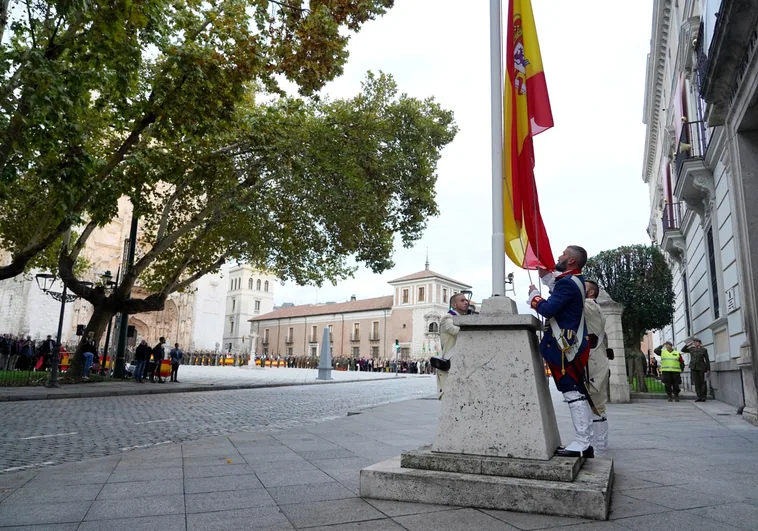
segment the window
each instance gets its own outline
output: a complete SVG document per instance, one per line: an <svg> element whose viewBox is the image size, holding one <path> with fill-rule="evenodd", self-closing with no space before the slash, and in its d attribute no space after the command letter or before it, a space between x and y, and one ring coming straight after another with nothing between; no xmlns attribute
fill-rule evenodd
<svg viewBox="0 0 758 531"><path fill-rule="evenodd" d="M354 323L353 328L352 340L359 340L360 338L360 323Z"/></svg>
<svg viewBox="0 0 758 531"><path fill-rule="evenodd" d="M234 288L234 280L232 279L230 279L230 288L228 289L233 290Z"/></svg>
<svg viewBox="0 0 758 531"><path fill-rule="evenodd" d="M409 302L409 291L407 288L402 290L402 303L404 304L408 304Z"/></svg>
<svg viewBox="0 0 758 531"><path fill-rule="evenodd" d="M251 290L253 289L253 280L251 277L248 281L248 289Z"/></svg>
<svg viewBox="0 0 758 531"><path fill-rule="evenodd" d="M379 321L373 321L372 324L371 339L374 340L378 340L379 338Z"/></svg>
<svg viewBox="0 0 758 531"><path fill-rule="evenodd" d="M256 290L260 291L261 289L261 281L259 278L256 282Z"/></svg>
<svg viewBox="0 0 758 531"><path fill-rule="evenodd" d="M690 314L689 292L686 273L682 272L682 285L684 304L686 334L688 337L691 335Z"/></svg>
<svg viewBox="0 0 758 531"><path fill-rule="evenodd" d="M269 348L264 348L263 351L263 355L266 356L267 356L269 352L268 349Z"/></svg>
<svg viewBox="0 0 758 531"><path fill-rule="evenodd" d="M234 335L234 319L231 319L230 322L230 335Z"/></svg>
<svg viewBox="0 0 758 531"><path fill-rule="evenodd" d="M716 265L713 236L713 228L709 227L707 234L707 242L710 274L710 278L712 299L712 306L714 315L714 319L718 319L720 315L718 280L716 272Z"/></svg>
<svg viewBox="0 0 758 531"><path fill-rule="evenodd" d="M315 326L314 324L311 328L311 342L317 342L317 338L318 332L316 324Z"/></svg>
<svg viewBox="0 0 758 531"><path fill-rule="evenodd" d="M292 342L294 341L294 329L293 327L289 327L288 329L287 336L287 342L291 343Z"/></svg>
<svg viewBox="0 0 758 531"><path fill-rule="evenodd" d="M418 290L418 302L424 302L425 300L425 288L423 287L419 287Z"/></svg>
<svg viewBox="0 0 758 531"><path fill-rule="evenodd" d="M292 355L293 357L293 347L287 347L286 351L286 355L291 357Z"/></svg>
<svg viewBox="0 0 758 531"><path fill-rule="evenodd" d="M378 359L379 357L379 347L377 346L373 346L375 347L371 347L371 357L374 359Z"/></svg>
<svg viewBox="0 0 758 531"><path fill-rule="evenodd" d="M359 358L360 354L360 348L358 347L352 347L352 354L353 358Z"/></svg>
<svg viewBox="0 0 758 531"><path fill-rule="evenodd" d="M267 292L269 291L269 281L265 281L264 286L264 291Z"/></svg>
<svg viewBox="0 0 758 531"><path fill-rule="evenodd" d="M265 330L264 328L263 342L264 344L268 344L269 342L269 330L267 327Z"/></svg>
<svg viewBox="0 0 758 531"><path fill-rule="evenodd" d="M261 301L260 300L256 300L254 303L254 310L257 312L261 311L260 310L260 305Z"/></svg>
<svg viewBox="0 0 758 531"><path fill-rule="evenodd" d="M236 306L236 300L234 297L232 300L232 311L234 311Z"/></svg>
<svg viewBox="0 0 758 531"><path fill-rule="evenodd" d="M329 339L331 343L333 340L333 325L331 324L328 325L329 333Z"/></svg>
<svg viewBox="0 0 758 531"><path fill-rule="evenodd" d="M428 329L429 333L438 333L438 324L435 322L431 322L429 325Z"/></svg>
<svg viewBox="0 0 758 531"><path fill-rule="evenodd" d="M312 345L310 348L310 353L311 357L317 357L318 353L317 352L317 347L316 345Z"/></svg>
<svg viewBox="0 0 758 531"><path fill-rule="evenodd" d="M442 291L442 302L444 303L448 303L448 292L447 288L443 288Z"/></svg>

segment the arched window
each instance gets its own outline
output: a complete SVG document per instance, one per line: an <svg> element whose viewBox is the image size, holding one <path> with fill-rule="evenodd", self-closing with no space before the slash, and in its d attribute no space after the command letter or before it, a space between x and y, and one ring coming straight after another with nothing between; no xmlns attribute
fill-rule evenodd
<svg viewBox="0 0 758 531"><path fill-rule="evenodd" d="M429 324L428 331L431 333L438 333L438 325L436 322L432 322Z"/></svg>
<svg viewBox="0 0 758 531"><path fill-rule="evenodd" d="M248 282L248 289L251 290L253 289L253 280L251 277Z"/></svg>
<svg viewBox="0 0 758 531"><path fill-rule="evenodd" d="M259 278L256 283L256 290L260 291L261 289L261 281Z"/></svg>
<svg viewBox="0 0 758 531"><path fill-rule="evenodd" d="M267 292L269 291L269 281L265 281L264 286L264 291Z"/></svg>

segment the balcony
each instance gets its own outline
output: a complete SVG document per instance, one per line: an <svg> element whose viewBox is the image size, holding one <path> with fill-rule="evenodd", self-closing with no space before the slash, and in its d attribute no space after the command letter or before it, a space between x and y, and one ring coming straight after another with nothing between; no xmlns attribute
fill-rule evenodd
<svg viewBox="0 0 758 531"><path fill-rule="evenodd" d="M372 333L369 338L370 343L371 342L375 342L380 340L379 334L377 333Z"/></svg>
<svg viewBox="0 0 758 531"><path fill-rule="evenodd" d="M314 335L311 335L309 338L309 342L310 344L314 344L318 343L318 336Z"/></svg>
<svg viewBox="0 0 758 531"><path fill-rule="evenodd" d="M262 344L264 346L268 346L269 344L269 340L266 336L264 339L263 337Z"/></svg>
<svg viewBox="0 0 758 531"><path fill-rule="evenodd" d="M676 261L681 263L683 257L685 252L685 239L681 229L682 211L680 203L665 204L662 214L662 231L661 248Z"/></svg>
<svg viewBox="0 0 758 531"><path fill-rule="evenodd" d="M715 188L713 175L706 163L706 156L708 149L709 138L706 122L702 121L685 122L682 126L675 157L675 163L676 181L674 194L680 201L684 201L689 209L697 213L703 220L710 216L711 202L715 195Z"/></svg>
<svg viewBox="0 0 758 531"><path fill-rule="evenodd" d="M286 344L293 344L294 342L294 338L295 337L287 335L289 336L286 336L285 341Z"/></svg>
<svg viewBox="0 0 758 531"><path fill-rule="evenodd" d="M722 0L709 49L707 50L708 58L700 88L702 98L710 105L709 125L714 126L724 124L737 94L740 90L758 42L758 4L753 0Z"/></svg>
<svg viewBox="0 0 758 531"><path fill-rule="evenodd" d="M351 333L350 340L352 342L360 342L360 334L356 332L352 334Z"/></svg>

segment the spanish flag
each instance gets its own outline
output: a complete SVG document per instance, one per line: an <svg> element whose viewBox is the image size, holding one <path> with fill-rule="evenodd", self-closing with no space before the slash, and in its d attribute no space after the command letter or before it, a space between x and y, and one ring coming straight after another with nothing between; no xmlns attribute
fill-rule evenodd
<svg viewBox="0 0 758 531"><path fill-rule="evenodd" d="M530 0L510 0L506 19L504 105L504 147L503 151L504 185L504 229L506 254L516 266L526 269L544 268L550 270L554 269L554 261L549 241L540 212L533 170L535 164L532 137L554 126L534 18Z"/></svg>

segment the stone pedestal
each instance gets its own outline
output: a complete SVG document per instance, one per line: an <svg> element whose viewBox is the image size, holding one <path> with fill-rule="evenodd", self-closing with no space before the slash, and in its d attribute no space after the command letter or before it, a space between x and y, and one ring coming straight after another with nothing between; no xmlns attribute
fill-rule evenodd
<svg viewBox="0 0 758 531"><path fill-rule="evenodd" d="M558 458L553 455L560 442L555 415L538 347L536 332L541 325L535 317L515 314L515 304L509 299L503 297L484 300L481 315L458 316L453 321L461 327L455 348L451 353L451 367L445 390L436 439L430 446L361 470L360 491L361 497L496 509L601 519L607 519L613 475L613 461L603 459L587 460Z"/></svg>
<svg viewBox="0 0 758 531"><path fill-rule="evenodd" d="M609 361L610 373L609 383L610 403L629 403L631 399L626 366L622 321L623 305L613 301L605 291L601 290L597 300L606 319L606 325L605 329L608 340L608 346L614 350L615 358Z"/></svg>

